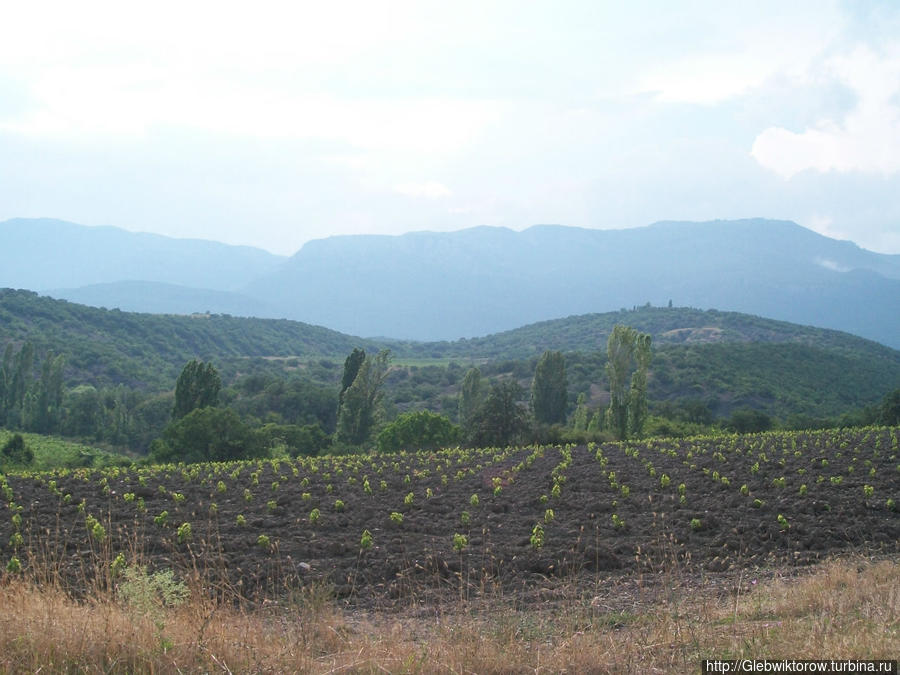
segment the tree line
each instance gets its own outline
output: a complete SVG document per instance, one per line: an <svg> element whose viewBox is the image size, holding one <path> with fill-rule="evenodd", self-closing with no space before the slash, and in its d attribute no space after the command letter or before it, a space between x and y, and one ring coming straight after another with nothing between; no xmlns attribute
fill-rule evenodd
<svg viewBox="0 0 900 675"><path fill-rule="evenodd" d="M85 384L67 390L63 385L64 357L50 353L38 365L33 345L25 343L17 351L9 344L0 363L0 426L42 433L54 433L105 442L148 453L154 461L201 461L368 450L428 449L455 445L480 446L621 439L650 435L676 435L708 429L713 420L707 407L696 401L660 404L652 417L648 400L648 373L653 357L650 336L619 324L612 329L606 344L605 372L608 383L608 405L591 407L583 392L573 402L566 357L559 351L545 351L528 371L517 361L514 370L488 377L476 366L467 370L444 368L443 377L455 376L458 390L451 407L446 400L441 412L414 408L397 415L386 395L386 384L393 371L390 350L368 353L357 347L346 357L337 385L321 385L299 378L288 379L249 372L226 388L215 365L195 359L185 364L171 393L149 394L118 387L100 390ZM725 425L736 431L761 431L772 426L772 420L756 410L737 410ZM900 390L860 422L897 423ZM530 390L519 383L530 375ZM17 447L8 451L27 458Z"/></svg>

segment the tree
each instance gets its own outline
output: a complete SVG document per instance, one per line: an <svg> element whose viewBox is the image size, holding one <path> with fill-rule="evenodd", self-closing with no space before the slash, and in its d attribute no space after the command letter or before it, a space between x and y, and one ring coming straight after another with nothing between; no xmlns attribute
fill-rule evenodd
<svg viewBox="0 0 900 675"><path fill-rule="evenodd" d="M587 431L589 420L589 410L587 404L587 398L584 392L578 394L576 402L576 408L573 417L572 427L574 431L578 432Z"/></svg>
<svg viewBox="0 0 900 675"><path fill-rule="evenodd" d="M30 341L25 343L15 355L12 344L7 344L0 371L0 424L13 428L22 426L23 411L30 381L32 377L32 372L34 357L34 348Z"/></svg>
<svg viewBox="0 0 900 675"><path fill-rule="evenodd" d="M366 358L366 352L360 348L354 348L345 360L338 405L339 409L343 402L345 394L355 380Z"/></svg>
<svg viewBox="0 0 900 675"><path fill-rule="evenodd" d="M265 457L265 449L260 436L243 423L233 410L208 406L196 409L169 424L164 431L162 437L151 443L150 458L156 462L187 462L227 461Z"/></svg>
<svg viewBox="0 0 900 675"><path fill-rule="evenodd" d="M338 442L353 445L361 445L368 440L375 426L383 393L383 385L390 364L390 350L382 350L374 357L366 356L352 382L342 394L338 416L336 437Z"/></svg>
<svg viewBox="0 0 900 675"><path fill-rule="evenodd" d="M887 394L882 401L879 411L877 423L886 426L900 425L900 387Z"/></svg>
<svg viewBox="0 0 900 675"><path fill-rule="evenodd" d="M726 425L727 428L738 433L755 433L769 430L772 426L772 421L770 417L761 411L749 408L742 408L744 409L735 410L731 415Z"/></svg>
<svg viewBox="0 0 900 675"><path fill-rule="evenodd" d="M37 392L33 399L33 405L27 416L28 427L39 433L48 433L58 428L63 398L63 368L65 360L62 354L53 358L51 354L43 363L41 378L38 384Z"/></svg>
<svg viewBox="0 0 900 675"><path fill-rule="evenodd" d="M217 370L211 363L205 363L192 359L183 369L177 380L175 392L175 402L171 417L175 420L180 419L196 409L218 405L221 380Z"/></svg>
<svg viewBox="0 0 900 675"><path fill-rule="evenodd" d="M481 447L510 445L522 440L529 430L527 413L524 407L519 403L526 393L515 380L504 380L492 386L490 393L476 415L473 443Z"/></svg>
<svg viewBox="0 0 900 675"><path fill-rule="evenodd" d="M485 394L480 371L476 366L466 372L461 385L458 400L458 419L462 436L466 442L471 441L475 435L477 414L484 402Z"/></svg>
<svg viewBox="0 0 900 675"><path fill-rule="evenodd" d="M617 323L610 334L607 344L607 364L606 368L610 387L610 403L607 414L608 425L619 439L626 439L630 435L639 435L647 414L646 391L646 374L651 358L651 339L649 335L639 333L634 329ZM631 374L631 387L626 387L629 376Z"/></svg>
<svg viewBox="0 0 900 675"><path fill-rule="evenodd" d="M565 359L561 352L548 350L544 352L537 364L532 384L531 395L532 408L535 420L539 423L546 424L564 423L566 418L566 411L568 400Z"/></svg>
<svg viewBox="0 0 900 675"><path fill-rule="evenodd" d="M13 463L29 465L33 462L34 458L33 451L27 447L21 434L16 433L6 441L0 453L4 458Z"/></svg>
<svg viewBox="0 0 900 675"><path fill-rule="evenodd" d="M651 349L651 335L638 333L634 341L634 349L636 368L632 375L628 406L628 431L631 436L639 436L642 430L648 415L647 394L647 372L652 358Z"/></svg>
<svg viewBox="0 0 900 675"><path fill-rule="evenodd" d="M402 450L432 450L449 446L457 442L459 435L459 428L455 425L445 416L426 410L403 413L395 420L386 426L377 436L377 449L382 452L396 452Z"/></svg>

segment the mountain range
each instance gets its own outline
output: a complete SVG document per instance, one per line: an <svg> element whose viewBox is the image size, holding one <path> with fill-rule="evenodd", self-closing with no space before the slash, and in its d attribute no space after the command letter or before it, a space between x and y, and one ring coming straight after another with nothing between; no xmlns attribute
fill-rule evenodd
<svg viewBox="0 0 900 675"><path fill-rule="evenodd" d="M0 223L0 250L14 251L0 268L0 287L25 288L81 303L130 311L183 314L204 312L297 320L351 334L417 340L452 340L496 333L540 321L651 304L725 309L852 333L900 348L900 255L873 254L849 242L830 239L791 222L758 219L702 222L662 222L635 229L595 230L542 224L519 232L503 228L479 227L449 233L415 232L397 236L351 235L310 241L288 259L258 249L128 232L113 227L86 227L60 221L16 219Z"/></svg>

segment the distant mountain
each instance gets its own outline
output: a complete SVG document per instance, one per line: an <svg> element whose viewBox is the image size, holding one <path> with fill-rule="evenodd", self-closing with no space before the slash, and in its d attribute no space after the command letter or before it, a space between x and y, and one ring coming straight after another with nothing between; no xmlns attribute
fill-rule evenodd
<svg viewBox="0 0 900 675"><path fill-rule="evenodd" d="M75 289L83 286L126 281L158 282L202 289L232 291L241 288L257 277L272 272L285 259L259 249L193 239L178 239L145 233L135 233L113 227L89 227L52 219L13 219L0 223L0 249L6 253L0 269L0 288L5 287L44 291L55 289ZM133 287L135 302L153 298L144 294L145 288ZM94 295L99 301L99 288L95 288ZM104 298L102 304L116 306ZM190 311L203 311L205 307L200 306ZM121 288L114 291L121 298Z"/></svg>
<svg viewBox="0 0 900 675"><path fill-rule="evenodd" d="M349 334L427 341L489 335L544 320L641 306L645 303L725 309L852 333L900 348L900 256L871 253L850 242L829 239L791 222L755 219L738 221L668 222L627 230L597 230L544 225L517 232L503 228L478 227L451 233L415 232L400 236L341 236L308 242L292 258L282 258L258 249L132 233L110 227L85 227L53 220L14 220L0 223L0 250L13 251L0 267L0 287L25 288L92 305L133 311L184 314L199 312L291 319L328 327Z"/></svg>
<svg viewBox="0 0 900 675"><path fill-rule="evenodd" d="M594 230L555 226L536 226L522 232L484 227L448 233L417 232L399 236L342 236L309 242L279 269L248 284L243 292L275 305L284 315L356 334L435 340L484 335L551 318L612 310L646 303L725 308L799 323L844 330L900 348L900 256L872 253L849 243L830 239L787 221L755 220L699 222L667 222L628 230Z"/></svg>

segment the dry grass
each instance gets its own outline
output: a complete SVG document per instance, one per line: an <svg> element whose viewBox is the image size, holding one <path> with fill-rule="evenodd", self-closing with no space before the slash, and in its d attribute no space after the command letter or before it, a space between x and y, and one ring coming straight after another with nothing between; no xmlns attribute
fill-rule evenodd
<svg viewBox="0 0 900 675"><path fill-rule="evenodd" d="M0 672L310 672L321 673L348 672L496 673L511 672L697 672L702 658L896 658L900 635L900 566L897 562L844 559L829 562L796 578L772 578L755 583L754 578L690 580L661 575L651 587L638 577L608 581L597 596L564 594L549 602L516 609L515 598L498 598L481 605L458 603L400 611L368 612L342 610L316 586L293 598L245 610L209 599L203 588L194 589L191 601L153 616L143 615L110 594L80 603L58 589L7 576L0 585Z"/></svg>

